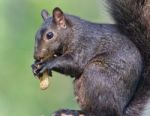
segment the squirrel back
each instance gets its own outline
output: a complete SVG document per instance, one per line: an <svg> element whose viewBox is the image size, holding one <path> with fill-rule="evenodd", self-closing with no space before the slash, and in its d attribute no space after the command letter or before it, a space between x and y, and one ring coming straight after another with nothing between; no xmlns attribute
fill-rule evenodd
<svg viewBox="0 0 150 116"><path fill-rule="evenodd" d="M140 111L144 110L144 106L146 106L150 96L150 51L150 10L149 3L150 5L150 0L107 0L108 5L109 3L110 12L115 21L122 33L123 34L126 36L136 45L140 52L143 58L144 65L142 74L141 79L138 86L136 93L127 107L126 114L127 116L140 115L141 113Z"/></svg>

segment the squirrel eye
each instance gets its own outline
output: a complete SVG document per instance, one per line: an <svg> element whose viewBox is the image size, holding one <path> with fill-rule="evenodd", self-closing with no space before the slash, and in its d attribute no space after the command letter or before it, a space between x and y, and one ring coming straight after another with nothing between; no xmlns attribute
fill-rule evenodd
<svg viewBox="0 0 150 116"><path fill-rule="evenodd" d="M47 39L52 39L54 35L53 32L48 32L46 36L47 36Z"/></svg>

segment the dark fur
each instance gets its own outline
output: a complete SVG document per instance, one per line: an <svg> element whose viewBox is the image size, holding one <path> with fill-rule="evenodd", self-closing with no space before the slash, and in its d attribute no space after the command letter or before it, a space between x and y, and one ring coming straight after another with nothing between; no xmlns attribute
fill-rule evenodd
<svg viewBox="0 0 150 116"><path fill-rule="evenodd" d="M53 17L48 17L44 15L48 13L47 12L43 14L44 21L43 25L39 30L36 35L35 54L34 54L36 61L45 58L43 57L52 56L51 59L43 63L41 63L41 67L36 71L38 76L47 70L51 71L52 70L75 77L74 84L75 92L75 96L82 110L83 111L65 110L56 111L55 115L60 116L62 112L67 115L71 114L75 116L81 114L88 116L139 116L143 109L150 95L149 90L149 78L148 80L149 72L148 68L149 66L149 58L150 48L148 22L146 15L145 10L150 10L146 6L148 1L140 0L108 0L110 7L112 15L116 21L117 25L104 24L97 24L86 21L74 16L65 14L61 11L60 19L64 19L67 27L61 25L62 28L57 28L60 26L58 22L54 22L55 18L53 13ZM44 41L47 31L52 31L56 35L47 45ZM53 59L52 57L55 53L59 56ZM141 13L145 13L145 15L141 15ZM46 51L42 51L43 47ZM57 8L58 12L61 9ZM145 77L145 81L143 81Z"/></svg>
<svg viewBox="0 0 150 116"><path fill-rule="evenodd" d="M150 0L124 0L126 1L118 0L107 0L110 6L110 10L113 17L118 25L118 27L122 32L124 34L134 42L134 43L138 48L139 49L144 61L143 66L143 71L142 73L140 82L138 86L137 91L128 107L126 111L127 116L137 116L141 115L141 111L144 110L144 107L146 103L147 103L150 96L150 78L149 80L150 72L150 10L149 3L150 5Z"/></svg>

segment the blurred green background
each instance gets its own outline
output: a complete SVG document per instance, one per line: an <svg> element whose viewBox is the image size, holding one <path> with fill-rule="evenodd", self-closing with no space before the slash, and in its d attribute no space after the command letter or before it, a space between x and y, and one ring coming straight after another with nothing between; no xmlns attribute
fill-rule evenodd
<svg viewBox="0 0 150 116"><path fill-rule="evenodd" d="M32 74L30 66L33 61L33 56L34 38L36 30L38 29L42 22L42 17L41 19L40 13L42 9L47 9L51 12L53 8L57 6L61 8L64 12L76 15L82 18L91 21L96 22L107 23L112 21L106 12L104 1L103 3L102 0L40 0L12 0L14 1L6 0L0 0L0 116L49 116L54 111L58 109L63 108L79 109L79 107L76 103L73 94L73 87L72 83L73 79L64 76L56 73L52 74L55 75L51 79L51 84L48 90L42 92L39 88L39 80L35 79Z"/></svg>

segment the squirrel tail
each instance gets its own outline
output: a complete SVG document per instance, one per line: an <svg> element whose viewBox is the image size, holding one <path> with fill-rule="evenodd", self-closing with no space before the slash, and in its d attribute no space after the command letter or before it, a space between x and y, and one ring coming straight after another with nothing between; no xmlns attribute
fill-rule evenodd
<svg viewBox="0 0 150 116"><path fill-rule="evenodd" d="M115 21L123 34L124 34L131 39L136 46L137 46L141 53L144 58L144 60L147 64L147 60L150 59L149 57L150 53L150 0L107 0L108 4L109 4L110 12Z"/></svg>
<svg viewBox="0 0 150 116"><path fill-rule="evenodd" d="M125 115L128 116L140 116L140 115L144 109L144 107L150 98L150 0L107 0L107 2L109 6L110 12L113 18L121 32L123 34L126 36L136 45L140 52L143 57L143 60L144 64L142 76L136 93L135 94L135 95L127 107L125 111Z"/></svg>

